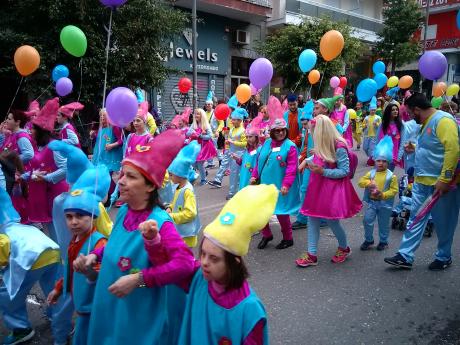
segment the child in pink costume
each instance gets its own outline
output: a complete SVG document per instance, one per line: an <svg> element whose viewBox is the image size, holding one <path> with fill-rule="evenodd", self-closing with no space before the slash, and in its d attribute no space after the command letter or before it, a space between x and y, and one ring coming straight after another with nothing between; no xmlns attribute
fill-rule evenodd
<svg viewBox="0 0 460 345"><path fill-rule="evenodd" d="M346 106L343 103L343 95L339 95L342 96L336 102L334 110L331 112L330 117L331 119L336 121L342 126L343 130L343 136L347 143L350 148L354 147L353 146L352 129L350 125L350 121Z"/></svg>
<svg viewBox="0 0 460 345"><path fill-rule="evenodd" d="M133 121L133 125L136 132L129 134L125 142L123 150L124 154L124 158L128 157L138 146L144 146L153 140L153 136L147 131L147 111L141 107L138 111L137 115Z"/></svg>
<svg viewBox="0 0 460 345"><path fill-rule="evenodd" d="M66 105L60 107L58 111L57 121L59 125L59 136L61 140L69 144L74 145L80 148L81 147L77 132L73 126L69 121L69 120L73 118L75 111L80 111L85 107L81 103L77 102L73 102Z"/></svg>
<svg viewBox="0 0 460 345"><path fill-rule="evenodd" d="M393 160L389 164L389 168L392 172L396 166L402 167L403 163L398 160L398 156L401 138L401 134L403 125L401 120L400 115L399 109L397 105L393 103L389 103L385 109L383 114L382 123L379 129L378 136L379 141L384 138L385 134L392 138L393 146Z"/></svg>
<svg viewBox="0 0 460 345"><path fill-rule="evenodd" d="M311 172L308 188L308 192L306 196L300 212L309 217L308 232L308 252L296 260L296 264L301 267L317 265L317 245L319 238L319 228L321 219L325 219L339 242L338 250L331 260L335 263L343 263L351 253L344 230L338 220L352 217L360 211L362 204L351 183L349 176L349 166L348 149L346 141L341 137L332 121L326 115L318 115L314 120L310 121L313 130L314 152L312 159L308 161L308 167ZM335 148L331 152L331 147Z"/></svg>
<svg viewBox="0 0 460 345"><path fill-rule="evenodd" d="M177 114L171 122L170 127L174 129L179 129L185 134L188 132L189 128L189 117L192 111L190 107L186 107L183 112L182 114L178 115Z"/></svg>
<svg viewBox="0 0 460 345"><path fill-rule="evenodd" d="M275 119L282 117L284 112L280 101L273 95L269 97L267 106L262 106L257 117L251 122L250 127L253 128L258 129L260 134L259 135L260 143L262 146L266 139L270 138L270 127L273 123Z"/></svg>

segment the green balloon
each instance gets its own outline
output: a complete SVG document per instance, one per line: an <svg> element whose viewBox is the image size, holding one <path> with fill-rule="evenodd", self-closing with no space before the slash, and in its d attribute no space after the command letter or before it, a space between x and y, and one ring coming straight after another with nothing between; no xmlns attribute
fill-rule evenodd
<svg viewBox="0 0 460 345"><path fill-rule="evenodd" d="M439 108L441 105L443 101L443 98L441 97L433 97L431 101L431 105L435 108Z"/></svg>
<svg viewBox="0 0 460 345"><path fill-rule="evenodd" d="M83 31L77 27L72 25L68 25L61 30L60 37L60 41L63 47L67 52L76 57L82 57L85 53L87 49L87 40L85 35Z"/></svg>

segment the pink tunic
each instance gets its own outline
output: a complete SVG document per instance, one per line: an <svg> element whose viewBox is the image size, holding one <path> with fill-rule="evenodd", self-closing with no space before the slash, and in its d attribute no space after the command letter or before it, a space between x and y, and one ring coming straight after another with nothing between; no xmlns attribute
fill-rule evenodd
<svg viewBox="0 0 460 345"><path fill-rule="evenodd" d="M137 145L143 146L152 141L153 137L150 133L146 132L145 133L141 135L135 134L137 133L132 133L128 136L126 146L125 153L124 157L128 157L136 148Z"/></svg>
<svg viewBox="0 0 460 345"><path fill-rule="evenodd" d="M307 192L304 202L300 211L304 215L318 218L333 219L340 219L351 218L361 210L362 204L348 176L338 179L328 178L322 175L311 172ZM314 154L313 163L322 167L330 169L335 169L338 165L335 163L331 164L324 161L318 156Z"/></svg>
<svg viewBox="0 0 460 345"><path fill-rule="evenodd" d="M336 120L343 128L344 126L345 118L347 110L346 106L342 106L340 110L338 109L334 109L330 116L331 120ZM352 129L350 125L348 125L348 126L344 133L343 134L344 139L346 140L349 146L349 147L353 147Z"/></svg>
<svg viewBox="0 0 460 345"><path fill-rule="evenodd" d="M193 131L196 133L198 143L201 145L201 149L196 160L197 162L201 162L206 161L213 158L217 156L217 151L215 146L212 140L210 139L204 139L199 137L201 134L206 135L210 135L210 133L203 132L202 128L198 128Z"/></svg>
<svg viewBox="0 0 460 345"><path fill-rule="evenodd" d="M69 187L65 180L62 180L54 184L50 182L42 181L36 181L31 178L28 183L29 188L28 207L28 218L29 222L48 223L52 221L52 209L54 198L64 192L67 192ZM55 171L58 169L55 163L53 153L46 145L42 150L36 149L34 156L30 163L28 171L32 173L37 170L46 172L47 174Z"/></svg>
<svg viewBox="0 0 460 345"><path fill-rule="evenodd" d="M395 123L391 122L388 127L384 134L382 127L379 131L379 141L386 135L390 136L392 140L393 144L393 163L398 166L402 167L402 162L398 162L398 155L401 137L401 134L398 129Z"/></svg>
<svg viewBox="0 0 460 345"><path fill-rule="evenodd" d="M60 132L60 135L61 139L68 139L68 135L67 130L69 130L71 131L78 137L77 131L75 129L70 123L66 123L63 127ZM81 148L80 140L79 140L76 146L80 148Z"/></svg>

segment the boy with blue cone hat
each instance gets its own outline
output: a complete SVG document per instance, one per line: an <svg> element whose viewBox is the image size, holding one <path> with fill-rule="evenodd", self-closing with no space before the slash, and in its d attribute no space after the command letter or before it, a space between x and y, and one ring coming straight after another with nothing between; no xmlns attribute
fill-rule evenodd
<svg viewBox="0 0 460 345"><path fill-rule="evenodd" d="M240 107L235 109L231 114L231 121L233 126L230 130L225 145L225 152L222 159L221 165L213 181L208 182L209 185L217 188L221 188L222 180L227 169L230 169L230 177L229 175L230 182L229 191L226 199L229 200L235 195L238 190L240 168L235 159L237 158L241 158L247 145L247 140L244 128L242 124L243 120L249 116L246 109Z"/></svg>
<svg viewBox="0 0 460 345"><path fill-rule="evenodd" d="M0 281L0 312L3 318L4 324L10 332L3 340L2 344L11 345L21 343L33 338L35 333L28 318L26 299L32 287L39 283L43 292L46 296L53 288L53 283L57 273L60 260L59 246L41 231L35 227L21 224L19 215L12 205L11 198L4 189L0 188L0 265L3 277ZM50 308L51 323L54 340L54 344L66 344L71 325L61 318L60 312L62 308L62 303Z"/></svg>
<svg viewBox="0 0 460 345"><path fill-rule="evenodd" d="M198 234L201 228L201 224L199 218L197 205L193 187L189 180L191 168L195 162L200 150L200 145L195 140L183 148L168 168L171 180L177 185L171 205L166 209L173 220L179 233L187 245L191 248L197 246Z"/></svg>
<svg viewBox="0 0 460 345"><path fill-rule="evenodd" d="M367 166L374 166L373 153L374 149L377 142L377 136L379 128L382 122L382 120L380 116L376 114L377 106L377 100L375 96L373 96L370 102L369 109L369 115L365 117L362 123L363 127L363 137L364 135L363 144L363 149L368 157Z"/></svg>
<svg viewBox="0 0 460 345"><path fill-rule="evenodd" d="M61 295L67 296L71 295L78 316L72 344L81 345L87 344L87 337L92 303L98 267L94 271L92 268L83 273L73 272L73 261L80 255L86 255L90 252L105 245L107 240L97 229L94 220L100 215L99 204L107 194L110 186L110 175L108 170L103 164L99 166L87 169L78 179L73 186L69 194L67 194L63 205L67 225L72 235L65 259L64 277L58 280L53 290L48 296L48 304L55 304Z"/></svg>
<svg viewBox="0 0 460 345"><path fill-rule="evenodd" d="M379 231L379 243L376 249L380 251L388 248L389 224L395 197L399 189L397 177L392 171L388 169L388 165L392 162L393 143L390 136L385 136L376 146L374 152L375 168L371 170L359 180L358 186L365 189L363 200L367 204L363 220L365 241L361 244L361 250L369 250L374 244L373 232L375 220L377 219Z"/></svg>

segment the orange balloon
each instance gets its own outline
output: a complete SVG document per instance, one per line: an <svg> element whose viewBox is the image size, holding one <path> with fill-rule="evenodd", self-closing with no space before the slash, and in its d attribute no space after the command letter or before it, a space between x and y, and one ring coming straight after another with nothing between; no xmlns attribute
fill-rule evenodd
<svg viewBox="0 0 460 345"><path fill-rule="evenodd" d="M442 82L438 82L440 83L436 83L433 88L433 96L436 97L440 97L444 95L447 89L447 87L446 83Z"/></svg>
<svg viewBox="0 0 460 345"><path fill-rule="evenodd" d="M251 97L251 89L249 85L243 83L238 86L235 93L236 95L236 97L239 103L243 104L247 102Z"/></svg>
<svg viewBox="0 0 460 345"><path fill-rule="evenodd" d="M15 66L18 72L23 76L27 76L31 74L39 68L40 62L40 56L38 52L34 47L27 45L23 45L17 49L14 55L14 60Z"/></svg>
<svg viewBox="0 0 460 345"><path fill-rule="evenodd" d="M311 70L308 75L308 79L310 83L312 85L317 83L320 79L320 72L317 70Z"/></svg>
<svg viewBox="0 0 460 345"><path fill-rule="evenodd" d="M323 35L320 42L320 51L322 56L325 61L330 61L334 59L341 54L344 47L344 39L342 35L339 31L334 30L330 30Z"/></svg>
<svg viewBox="0 0 460 345"><path fill-rule="evenodd" d="M402 89L408 89L412 86L413 82L413 78L411 76L407 75L404 76L399 79L399 81L398 86Z"/></svg>

